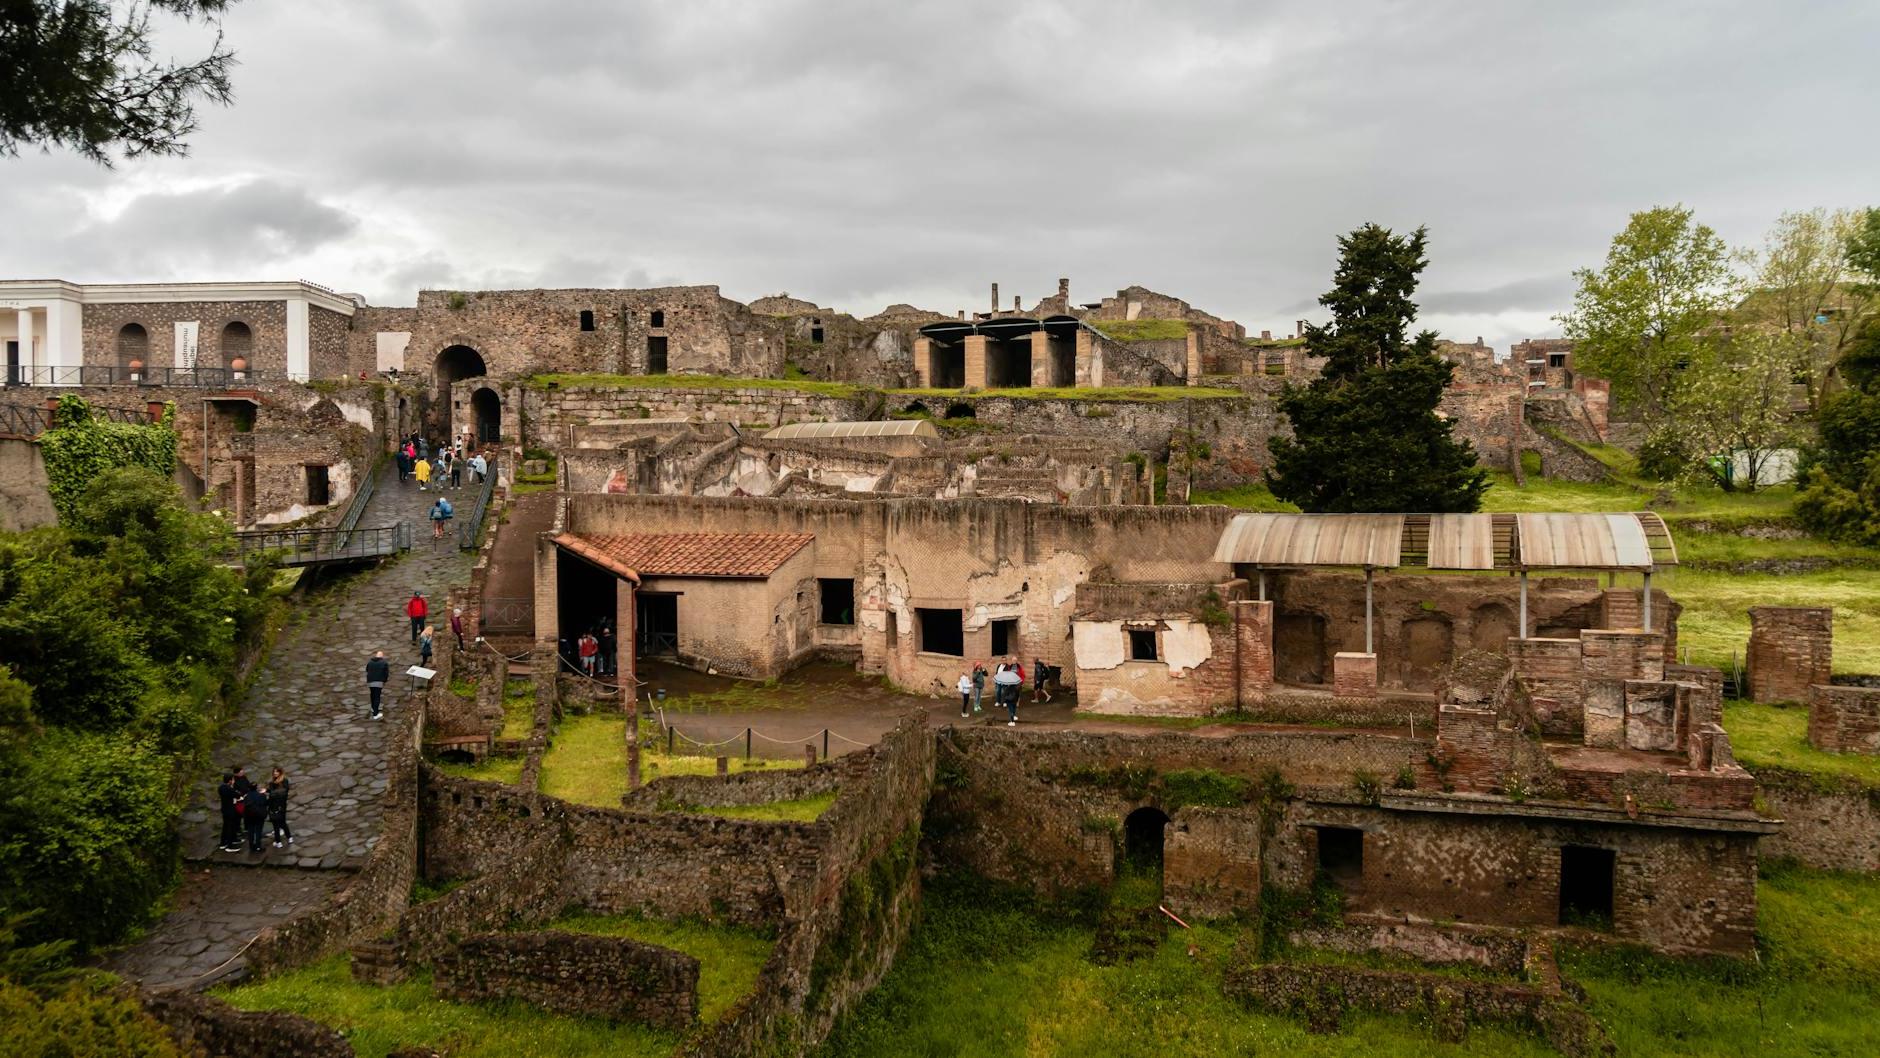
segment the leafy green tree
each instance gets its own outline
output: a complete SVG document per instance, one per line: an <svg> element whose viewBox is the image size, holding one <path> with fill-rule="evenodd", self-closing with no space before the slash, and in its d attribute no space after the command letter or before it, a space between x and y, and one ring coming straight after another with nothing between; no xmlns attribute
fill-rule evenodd
<svg viewBox="0 0 1880 1058"><path fill-rule="evenodd" d="M1312 512L1463 512L1477 510L1488 482L1470 447L1453 439L1450 423L1436 413L1454 367L1435 352L1436 335L1428 330L1409 336L1417 309L1412 299L1425 260L1426 229L1402 237L1372 223L1340 238L1341 258L1331 290L1319 300L1333 314L1330 325L1307 327L1307 344L1313 354L1327 358L1320 376L1305 387L1288 387L1278 402L1291 424L1293 436L1272 441L1273 465L1265 477L1274 494Z"/></svg>
<svg viewBox="0 0 1880 1058"><path fill-rule="evenodd" d="M1818 409L1833 379L1836 364L1859 333L1880 308L1880 289L1863 274L1866 255L1880 253L1880 246L1867 247L1868 239L1880 244L1880 213L1872 210L1817 210L1784 212L1766 239L1754 279L1755 288L1738 307L1739 322L1755 329L1778 332L1791 339L1794 378L1807 386L1810 409Z"/></svg>
<svg viewBox="0 0 1880 1058"><path fill-rule="evenodd" d="M21 145L64 146L108 167L114 157L187 154L186 137L197 128L195 105L200 98L223 105L230 101L233 54L223 48L219 33L209 55L187 65L153 59L152 11L214 24L232 0L149 0L140 4L122 4L101 0L10 0L0 6L0 102L0 155L17 155Z"/></svg>
<svg viewBox="0 0 1880 1058"><path fill-rule="evenodd" d="M1842 359L1842 374L1851 387L1826 397L1817 417L1818 443L1808 452L1809 460L1796 501L1797 519L1812 530L1847 542L1880 545L1880 321L1870 322Z"/></svg>
<svg viewBox="0 0 1880 1058"><path fill-rule="evenodd" d="M103 565L78 559L57 529L0 538L0 657L5 657L16 675L33 688L33 709L41 721L97 729L119 727L133 720L150 685L150 665L140 648L136 629L115 614L117 584Z"/></svg>
<svg viewBox="0 0 1880 1058"><path fill-rule="evenodd" d="M1575 340L1574 359L1579 371L1611 381L1613 397L1635 411L1648 425L1658 425L1670 410L1683 369L1706 355L1708 343L1735 302L1739 286L1730 249L1710 227L1694 222L1692 211L1681 206L1652 208L1632 215L1625 229L1614 238L1602 268L1576 270L1577 289L1572 310L1558 318L1567 337Z"/></svg>
<svg viewBox="0 0 1880 1058"><path fill-rule="evenodd" d="M1791 451L1804 440L1805 431L1795 412L1792 381L1797 359L1805 356L1810 338L1802 332L1748 331L1735 334L1717 354L1689 367L1674 397L1671 413L1655 440L1658 447L1678 452L1683 459L1678 476L1682 481L1710 481L1726 491L1754 491L1763 481L1770 460L1780 451Z"/></svg>

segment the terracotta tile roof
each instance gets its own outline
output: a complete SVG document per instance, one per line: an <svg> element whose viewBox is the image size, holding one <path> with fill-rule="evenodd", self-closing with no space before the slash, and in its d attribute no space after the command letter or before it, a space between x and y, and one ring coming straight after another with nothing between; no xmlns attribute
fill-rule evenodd
<svg viewBox="0 0 1880 1058"><path fill-rule="evenodd" d="M814 539L813 533L688 533L608 535L562 533L555 540L561 546L614 571L647 576L767 577Z"/></svg>

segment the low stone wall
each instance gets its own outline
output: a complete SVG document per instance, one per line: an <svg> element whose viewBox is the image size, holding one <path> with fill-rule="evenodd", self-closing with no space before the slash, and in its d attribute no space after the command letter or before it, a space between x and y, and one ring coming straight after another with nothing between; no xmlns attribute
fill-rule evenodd
<svg viewBox="0 0 1880 1058"><path fill-rule="evenodd" d="M813 767L737 773L724 776L675 776L655 780L625 794L622 799L623 807L631 811L668 811L685 807L716 807L757 805L799 800L829 793L840 788L842 772L834 762L824 762Z"/></svg>
<svg viewBox="0 0 1880 1058"><path fill-rule="evenodd" d="M1815 684L1808 688L1807 697L1809 712L1808 741L1818 749L1841 753L1880 754L1880 688Z"/></svg>
<svg viewBox="0 0 1880 1058"><path fill-rule="evenodd" d="M476 878L436 899L409 908L400 922L394 940L401 963L408 965L434 962L462 936L509 926L539 924L552 918L566 905L564 871L568 850L561 834L547 830L513 857L505 870Z"/></svg>
<svg viewBox="0 0 1880 1058"><path fill-rule="evenodd" d="M249 946L245 960L252 973L263 976L276 971L310 963L380 933L396 923L405 910L416 874L419 851L419 748L424 734L424 709L410 708L391 713L408 717L408 729L391 743L380 838L351 882L322 903L261 932Z"/></svg>
<svg viewBox="0 0 1880 1058"><path fill-rule="evenodd" d="M1243 963L1227 969L1222 983L1223 993L1255 1009L1302 1016L1312 1032L1336 1032L1346 1010L1354 1009L1426 1019L1439 1039L1455 1043L1465 1036L1471 1024L1498 1024L1539 1035L1570 1058L1614 1053L1614 1046L1592 1016L1561 994L1526 985L1488 983L1430 973L1376 970L1330 965L1278 963Z"/></svg>
<svg viewBox="0 0 1880 1058"><path fill-rule="evenodd" d="M556 1013L636 1021L671 1030L687 1030L697 1020L699 961L688 954L626 938L555 932L482 934L466 938L437 959L432 986L438 997L463 1003L515 998Z"/></svg>
<svg viewBox="0 0 1880 1058"><path fill-rule="evenodd" d="M1761 839L1758 853L1765 857L1788 857L1816 869L1865 872L1880 871L1880 788L1871 787L1851 778L1834 779L1776 768L1756 768L1760 799L1765 812L1784 821L1780 830Z"/></svg>
<svg viewBox="0 0 1880 1058"><path fill-rule="evenodd" d="M1368 921L1356 915L1339 926L1313 926L1292 931L1287 938L1290 944L1351 953L1389 952L1433 964L1470 964L1512 976L1522 975L1528 962L1528 943L1520 934L1512 932L1421 926L1386 920Z"/></svg>
<svg viewBox="0 0 1880 1058"><path fill-rule="evenodd" d="M137 995L146 1012L169 1029L186 1052L212 1056L291 1055L297 1058L353 1058L355 1051L338 1031L304 1017L280 1011L242 1011L220 1000L187 992L172 991L156 993L145 992Z"/></svg>

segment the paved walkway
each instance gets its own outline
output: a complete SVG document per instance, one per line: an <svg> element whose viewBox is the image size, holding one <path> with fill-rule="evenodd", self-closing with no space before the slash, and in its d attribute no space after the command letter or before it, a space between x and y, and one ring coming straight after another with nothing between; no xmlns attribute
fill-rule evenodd
<svg viewBox="0 0 1880 1058"><path fill-rule="evenodd" d="M169 913L140 943L109 956L105 966L154 987L182 984L224 963L256 933L341 886L377 842L381 801L387 785L386 739L397 724L369 722L363 668L373 650L385 649L396 679L385 695L388 714L403 708L404 670L418 660L402 610L413 589L424 591L439 627L438 649L447 649L446 591L468 579L470 556L457 550L454 534L433 547L425 514L435 494L398 482L395 470L383 474L360 525L369 528L404 520L413 524L414 551L382 567L338 576L296 607L214 752L214 772L201 778L197 795L178 821L188 876ZM262 854L218 852L220 820L215 791L223 767L240 764L260 783L279 765L293 783L288 820L295 844L279 850L266 838ZM469 494L452 495L460 511L468 508Z"/></svg>

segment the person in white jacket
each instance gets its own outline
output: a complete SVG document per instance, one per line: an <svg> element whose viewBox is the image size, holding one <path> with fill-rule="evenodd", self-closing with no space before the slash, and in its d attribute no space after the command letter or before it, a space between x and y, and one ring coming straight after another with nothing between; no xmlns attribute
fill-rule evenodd
<svg viewBox="0 0 1880 1058"><path fill-rule="evenodd" d="M961 717L966 719L969 715L969 707L973 689L973 681L970 674L962 672L957 683L957 688L961 696Z"/></svg>

